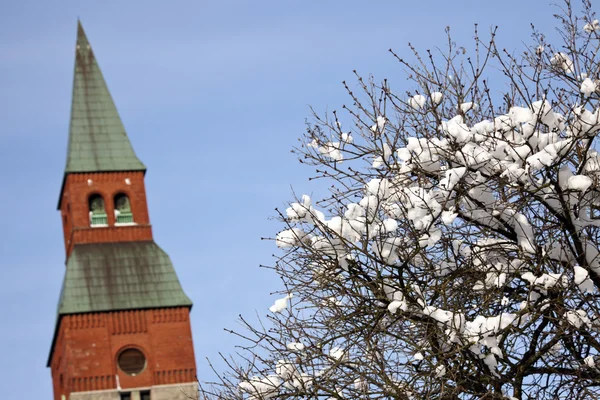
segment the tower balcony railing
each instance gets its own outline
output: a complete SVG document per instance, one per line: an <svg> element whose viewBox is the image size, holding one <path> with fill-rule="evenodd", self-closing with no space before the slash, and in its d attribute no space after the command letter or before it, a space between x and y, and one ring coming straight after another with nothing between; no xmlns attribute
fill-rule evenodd
<svg viewBox="0 0 600 400"><path fill-rule="evenodd" d="M116 223L121 224L130 224L134 222L133 218L133 214L130 212L120 212L116 217Z"/></svg>
<svg viewBox="0 0 600 400"><path fill-rule="evenodd" d="M108 221L107 214L105 213L92 213L90 216L90 225L93 227L97 227L108 226Z"/></svg>

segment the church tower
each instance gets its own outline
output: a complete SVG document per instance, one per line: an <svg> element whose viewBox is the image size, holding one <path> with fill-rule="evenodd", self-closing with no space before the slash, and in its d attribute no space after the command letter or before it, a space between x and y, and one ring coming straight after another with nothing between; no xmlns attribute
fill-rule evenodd
<svg viewBox="0 0 600 400"><path fill-rule="evenodd" d="M144 185L145 166L136 156L107 87L82 26L78 23L71 116L66 166L58 206L62 218L66 253L66 269L57 312L57 319L48 362L52 375L55 400L173 400L194 398L197 393L196 370L189 315L192 303L183 291L169 257L153 240Z"/></svg>

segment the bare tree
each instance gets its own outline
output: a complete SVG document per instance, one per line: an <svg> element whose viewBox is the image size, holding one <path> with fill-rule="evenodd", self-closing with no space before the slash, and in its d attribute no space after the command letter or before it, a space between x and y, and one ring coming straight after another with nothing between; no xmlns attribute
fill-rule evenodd
<svg viewBox="0 0 600 400"><path fill-rule="evenodd" d="M445 51L412 52L410 62L389 50L408 74L411 92L393 92L388 81L380 83L357 76L358 90L346 85L352 104L329 115L316 115L297 151L303 163L316 166L316 177L328 182L331 195L315 203L305 194L279 215L285 227L274 240L283 251L273 268L286 285L272 308L267 327L246 323L247 332L237 333L247 341L218 384L204 388L203 398L462 399L600 399L600 211L600 160L595 139L600 127L600 25L586 0L579 15L567 0L556 15L560 44L552 44L534 28L532 45L518 56L497 48L493 29L488 39L481 39L476 27L473 51L456 46L449 35Z"/></svg>

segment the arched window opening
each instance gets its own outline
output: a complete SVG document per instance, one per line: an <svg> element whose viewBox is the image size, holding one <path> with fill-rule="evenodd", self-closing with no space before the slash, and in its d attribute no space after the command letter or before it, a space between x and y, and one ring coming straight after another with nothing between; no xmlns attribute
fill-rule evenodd
<svg viewBox="0 0 600 400"><path fill-rule="evenodd" d="M93 227L97 227L108 226L108 222L107 215L105 209L104 200L101 195L96 194L89 197L89 211L90 225Z"/></svg>
<svg viewBox="0 0 600 400"><path fill-rule="evenodd" d="M127 195L120 193L115 196L114 201L114 208L116 223L119 224L130 224L134 223L133 215L131 209L130 201Z"/></svg>

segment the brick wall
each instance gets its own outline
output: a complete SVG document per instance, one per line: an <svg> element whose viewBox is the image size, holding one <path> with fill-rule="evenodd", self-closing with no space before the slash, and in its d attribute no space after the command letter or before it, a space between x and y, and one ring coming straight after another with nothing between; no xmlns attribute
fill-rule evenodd
<svg viewBox="0 0 600 400"><path fill-rule="evenodd" d="M152 236L147 203L143 171L129 172L72 173L67 175L61 196L60 208L63 225L66 252L69 257L74 245L78 243L90 243L151 240ZM114 203L114 196L121 193L126 194L129 198L134 220L137 226L115 226ZM95 194L103 196L109 227L91 227L89 219L89 197Z"/></svg>
<svg viewBox="0 0 600 400"><path fill-rule="evenodd" d="M69 393L117 389L117 375L121 389L149 387L157 385L187 383L195 381L195 362L188 309L184 307L178 308L122 311L71 315L63 316L59 326L53 354L50 364L52 372L55 400L60 400L63 393L69 399ZM126 374L117 367L117 355L124 349L130 347L137 348L143 352L147 361L145 369L138 376L131 376Z"/></svg>

